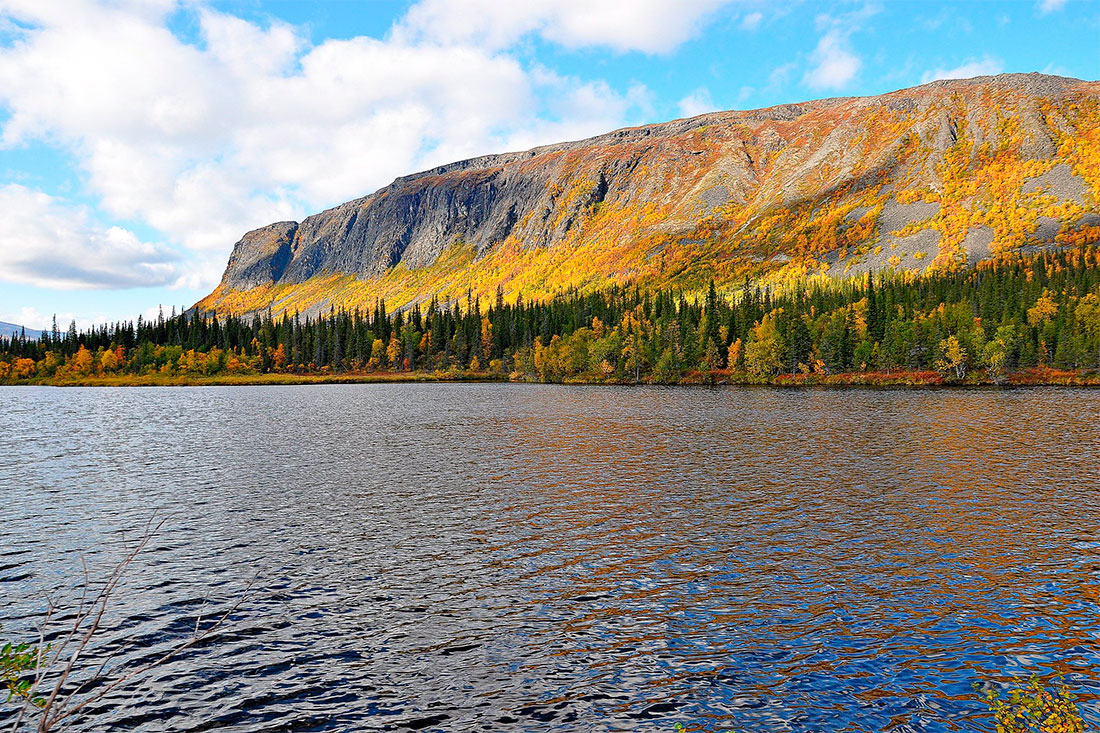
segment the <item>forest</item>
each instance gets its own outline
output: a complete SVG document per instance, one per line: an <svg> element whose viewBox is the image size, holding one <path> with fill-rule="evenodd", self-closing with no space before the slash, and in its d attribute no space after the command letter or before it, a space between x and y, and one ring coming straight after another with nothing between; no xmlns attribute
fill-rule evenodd
<svg viewBox="0 0 1100 733"><path fill-rule="evenodd" d="M950 272L887 272L841 280L819 277L768 290L750 284L692 294L625 286L597 292L568 291L544 300L507 299L502 290L488 303L469 295L463 302L430 301L390 313L382 300L363 310L330 310L314 316L295 314L238 316L192 312L107 324L79 332L74 323L62 332L56 324L36 341L17 335L0 341L0 382L38 384L140 384L268 381L273 374L280 381L428 378L588 383L676 383L861 384L1100 383L1100 249L1094 245L1068 250L1003 256L970 269Z"/></svg>

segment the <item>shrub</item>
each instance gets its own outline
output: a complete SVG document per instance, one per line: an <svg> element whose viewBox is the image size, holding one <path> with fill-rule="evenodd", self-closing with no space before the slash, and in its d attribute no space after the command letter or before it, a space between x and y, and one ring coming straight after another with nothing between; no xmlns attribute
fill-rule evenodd
<svg viewBox="0 0 1100 733"><path fill-rule="evenodd" d="M1005 697L997 687L990 687L981 694L994 717L997 733L1085 733L1085 723L1076 705L1075 698L1061 679L1055 680L1049 687L1036 677L1032 677L1026 686L1009 689Z"/></svg>

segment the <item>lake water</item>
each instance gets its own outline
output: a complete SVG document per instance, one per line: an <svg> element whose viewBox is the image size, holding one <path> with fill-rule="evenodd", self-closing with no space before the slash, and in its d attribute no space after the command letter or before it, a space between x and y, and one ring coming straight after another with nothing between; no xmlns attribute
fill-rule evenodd
<svg viewBox="0 0 1100 733"><path fill-rule="evenodd" d="M229 623L214 636L88 712L78 730L384 730L671 730L676 722L703 730L804 731L988 731L973 682L1008 675L1063 673L1082 695L1089 720L1100 721L1100 390L939 391L617 388L468 384L273 387L100 389L0 388L0 637L28 636L43 607L42 592L71 598L80 584L81 555L98 578L123 556L152 515L167 521L127 573L94 655L116 648L121 663L141 663L185 638L200 611L209 619L254 584Z"/></svg>

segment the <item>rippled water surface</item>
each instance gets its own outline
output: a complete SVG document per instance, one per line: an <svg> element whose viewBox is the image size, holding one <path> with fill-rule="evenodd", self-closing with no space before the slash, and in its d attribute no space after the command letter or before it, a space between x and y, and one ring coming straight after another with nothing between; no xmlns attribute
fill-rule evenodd
<svg viewBox="0 0 1100 733"><path fill-rule="evenodd" d="M0 623L7 638L29 633L42 610L42 591L69 597L79 585L82 555L96 576L120 559L154 513L168 520L127 574L96 653L122 646L119 664L137 664L185 638L200 611L208 617L240 597L253 576L259 576L230 622L215 635L95 709L78 726L85 730L671 730L675 722L708 730L813 731L943 731L987 729L971 683L995 675L1062 672L1084 696L1087 716L1098 723L1100 683L1100 390L938 391L675 389L436 384L138 389L0 388Z"/></svg>

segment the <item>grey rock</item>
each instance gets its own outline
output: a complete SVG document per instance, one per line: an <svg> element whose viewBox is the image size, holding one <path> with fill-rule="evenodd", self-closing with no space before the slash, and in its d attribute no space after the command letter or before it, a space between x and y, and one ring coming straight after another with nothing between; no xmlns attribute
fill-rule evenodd
<svg viewBox="0 0 1100 733"><path fill-rule="evenodd" d="M1073 172L1072 168L1067 163L1059 163L1042 175L1029 179L1021 189L1023 193L1032 193L1039 192L1050 195L1079 204L1085 204L1088 190L1084 180Z"/></svg>
<svg viewBox="0 0 1100 733"><path fill-rule="evenodd" d="M248 232L235 244L222 279L222 285L241 290L268 284L280 280L292 256L292 244L299 225L295 222L279 222Z"/></svg>
<svg viewBox="0 0 1100 733"><path fill-rule="evenodd" d="M670 206L673 213L649 231L689 238L697 220L729 205L750 205L758 212L819 202L874 186L883 192L904 176L913 187L935 190L942 185L935 167L965 125L977 149L983 141L997 143L996 125L979 125L985 93L1021 91L1023 101L1015 102L1028 140L1028 155L1048 158L1056 153L1036 101L1095 92L1095 83L1041 75L1013 74L967 80L941 81L877 97L825 99L746 112L719 112L653 125L623 129L584 140L460 161L399 178L379 191L306 218L300 223L282 222L247 233L235 246L217 294L277 283L296 284L330 272L376 279L398 264L414 269L433 265L448 246L468 246L478 258L509 238L526 248L550 247L584 234L587 223L601 206L639 207L656 201ZM891 197L879 220L881 258L924 250L926 259L905 265L924 267L936 257L934 232L899 239L890 232L937 215L937 204L900 205ZM1063 165L1032 185L1071 200L1086 201L1082 183ZM909 125L907 133L872 147L861 142L874 137L883 114ZM910 163L900 155L909 138L932 150L924 163ZM970 98L965 117L956 117L956 99ZM1055 126L1069 124L1055 115Z"/></svg>
<svg viewBox="0 0 1100 733"><path fill-rule="evenodd" d="M968 264L973 265L990 257L992 253L991 246L994 239L994 230L986 225L980 225L969 228L963 241L963 247L966 253Z"/></svg>
<svg viewBox="0 0 1100 733"><path fill-rule="evenodd" d="M1057 235L1061 228L1061 223L1058 219L1046 216L1038 216L1036 222L1036 227L1032 237L1037 243L1053 243Z"/></svg>

